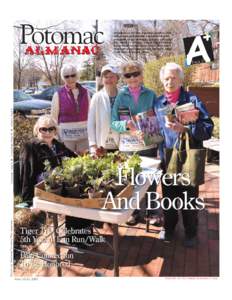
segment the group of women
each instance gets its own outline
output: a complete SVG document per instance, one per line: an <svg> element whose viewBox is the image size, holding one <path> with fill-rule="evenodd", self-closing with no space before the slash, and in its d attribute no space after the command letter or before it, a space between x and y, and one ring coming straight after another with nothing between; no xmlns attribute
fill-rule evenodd
<svg viewBox="0 0 232 300"><path fill-rule="evenodd" d="M160 69L160 79L163 84L164 93L158 98L154 91L145 87L143 83L143 69L142 64L134 60L121 65L121 72L114 66L108 64L101 68L101 77L103 88L90 98L86 89L78 83L78 69L73 65L65 65L62 69L61 74L65 84L53 95L51 114L39 118L34 129L35 138L24 145L20 157L20 174L22 189L22 196L29 206L32 204L34 185L43 178L44 166L44 161L48 159L53 167L60 165L63 157L75 157L81 152L89 151L94 155L99 147L103 147L107 151L122 150L131 153L135 150L140 155L156 158L158 153L163 162L165 148L172 148L181 133L187 131L198 146L206 139L210 138L213 128L213 124L204 105L198 97L184 90L183 85L184 74L182 68L174 63L168 63ZM151 111L158 117L160 132L164 140L158 146L155 142L147 147L142 141L143 135L134 122L133 115ZM199 117L192 123L185 126L175 119L172 123L166 119L163 114L165 107L171 104L176 105L192 102L199 111ZM182 211L185 230L185 241L187 247L196 245L197 227L197 210L193 211ZM178 220L178 211L170 209L164 212L164 226L160 233L160 238L166 240L173 239L174 230ZM178 195L182 197L186 190L189 197L198 195L198 187L170 186L162 186L163 197L167 196L172 199ZM90 225L90 221L66 216L66 227L80 229ZM135 211L128 221L129 225L135 225L139 220L139 211ZM121 78L126 85L119 89L118 84ZM139 145L138 149L130 147L130 141ZM156 185L151 185L148 191L155 191ZM125 140L129 147L125 147Z"/></svg>

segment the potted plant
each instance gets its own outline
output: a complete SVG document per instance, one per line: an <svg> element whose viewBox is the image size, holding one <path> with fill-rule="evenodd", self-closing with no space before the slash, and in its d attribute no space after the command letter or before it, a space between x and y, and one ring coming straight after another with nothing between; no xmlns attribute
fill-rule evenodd
<svg viewBox="0 0 232 300"><path fill-rule="evenodd" d="M115 196L121 192L131 181L131 167L134 171L134 175L138 174L141 170L140 164L141 160L139 156L135 154L129 157L125 154L118 152L114 153L107 153L99 158L94 158L89 155L79 156L75 158L66 158L62 160L62 165L52 170L48 161L46 164L46 174L45 181L46 189L52 192L60 194L62 190L64 196L79 198L100 198L105 196L110 191ZM123 177L122 181L122 185L118 185L119 179L119 165L122 169L122 173Z"/></svg>
<svg viewBox="0 0 232 300"><path fill-rule="evenodd" d="M64 184L66 196L74 198L79 198L80 196L80 186L82 175L82 166L80 165L73 165L68 167L66 166L63 171L64 175Z"/></svg>
<svg viewBox="0 0 232 300"><path fill-rule="evenodd" d="M63 178L63 169L59 166L53 169L52 170L50 164L47 160L45 163L45 172L44 176L45 188L46 191L59 195L63 194L62 193L64 176Z"/></svg>
<svg viewBox="0 0 232 300"><path fill-rule="evenodd" d="M115 162L111 161L111 162L105 170L103 170L103 184L107 193L110 192L112 192L113 196L116 196L125 186L125 184L121 185L119 185L117 184L119 179L118 176L119 176L118 171L118 169L119 165Z"/></svg>
<svg viewBox="0 0 232 300"><path fill-rule="evenodd" d="M101 185L103 181L103 178L102 177L98 178L90 178L87 183L90 185L84 190L87 192L88 192L88 197L91 199L95 198L99 198L103 197L104 191L105 190L101 189Z"/></svg>

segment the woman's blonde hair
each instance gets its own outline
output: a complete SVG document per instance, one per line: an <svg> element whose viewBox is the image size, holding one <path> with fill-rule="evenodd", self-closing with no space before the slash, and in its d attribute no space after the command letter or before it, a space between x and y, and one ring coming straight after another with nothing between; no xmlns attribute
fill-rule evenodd
<svg viewBox="0 0 232 300"><path fill-rule="evenodd" d="M142 74L143 70L143 64L138 61L129 61L125 63L121 66L122 74L124 74L130 72L134 72L135 70L141 72Z"/></svg>
<svg viewBox="0 0 232 300"><path fill-rule="evenodd" d="M39 128L44 127L40 125L43 125L53 127L55 127L57 132L58 127L57 122L53 119L51 115L44 115L40 117L39 117L34 126L33 130L33 134L36 138L37 134L38 136Z"/></svg>

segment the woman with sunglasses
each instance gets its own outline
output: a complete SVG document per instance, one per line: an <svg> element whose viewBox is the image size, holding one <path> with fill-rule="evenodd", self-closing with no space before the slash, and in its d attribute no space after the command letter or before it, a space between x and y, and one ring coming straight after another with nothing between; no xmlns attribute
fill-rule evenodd
<svg viewBox="0 0 232 300"><path fill-rule="evenodd" d="M88 149L87 126L87 122L89 106L89 96L87 90L83 87L77 82L78 78L78 72L76 66L71 64L68 64L63 66L61 70L61 76L64 81L64 86L59 89L54 95L52 100L51 109L51 114L56 121L59 125L59 137L69 149L75 152L83 152Z"/></svg>
<svg viewBox="0 0 232 300"><path fill-rule="evenodd" d="M22 208L31 207L34 194L34 185L44 179L45 166L44 163L47 159L50 163L52 169L61 164L63 157L76 157L77 155L56 139L57 131L57 124L53 118L49 115L44 115L39 118L34 126L34 130L33 131L35 138L25 144L20 154L20 177L22 192L22 197L24 201ZM86 243L79 242L82 238L87 239L87 236L92 234L92 230L90 227L92 223L90 220L66 216L65 220L67 232L74 232L66 235L66 240L72 244L78 245L81 243L81 247L84 248ZM73 240L79 241L76 243Z"/></svg>
<svg viewBox="0 0 232 300"><path fill-rule="evenodd" d="M154 114L153 104L156 99L156 96L154 92L143 85L143 67L139 62L135 61L126 62L122 67L122 73L126 86L120 90L114 104L112 111L111 126L116 132L120 133L119 150L126 152L129 154L136 152L141 156L156 157L157 153L157 145L154 143L147 146L143 142L143 136L141 128L139 128L134 120L134 116L138 115L139 120L139 113L150 113ZM133 214L127 222L128 225L136 225L139 219L139 211L135 210ZM148 191L155 191L156 187L155 185L151 185ZM150 222L154 223L155 221Z"/></svg>
<svg viewBox="0 0 232 300"><path fill-rule="evenodd" d="M45 166L44 164L45 160L48 160L53 168L60 165L63 157L74 157L77 155L67 148L64 144L60 142L56 139L57 131L57 124L53 118L49 115L44 115L39 118L35 124L34 127L33 133L35 137L31 141L26 143L23 147L20 153L20 178L22 194L22 197L29 207L32 203L32 201L34 194L34 185L39 182L43 180L43 175Z"/></svg>

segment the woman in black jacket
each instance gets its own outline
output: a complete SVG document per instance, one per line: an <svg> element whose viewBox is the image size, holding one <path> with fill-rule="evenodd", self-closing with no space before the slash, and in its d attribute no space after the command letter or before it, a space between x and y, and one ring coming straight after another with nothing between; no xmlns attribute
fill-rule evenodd
<svg viewBox="0 0 232 300"><path fill-rule="evenodd" d="M25 144L20 154L20 175L21 191L22 197L27 207L31 207L34 194L34 187L36 184L44 179L45 166L44 163L47 159L50 163L52 169L60 165L64 157L76 157L77 155L56 139L57 131L57 124L53 118L49 115L44 115L39 118L36 123L33 131L35 138ZM91 221L67 216L66 219L66 226L67 230L73 229L77 232L91 225ZM83 237L83 235L78 234L78 238ZM71 237L70 243L72 243L73 238Z"/></svg>
<svg viewBox="0 0 232 300"><path fill-rule="evenodd" d="M35 138L25 144L20 154L20 178L22 194L22 197L25 202L32 205L32 201L34 194L34 185L43 179L43 174L45 170L44 162L47 160L50 162L52 169L61 164L62 158L67 157L73 157L77 156L76 154L67 148L64 144L60 142L55 138L57 133L57 124L48 114L39 118L34 127L34 134Z"/></svg>

